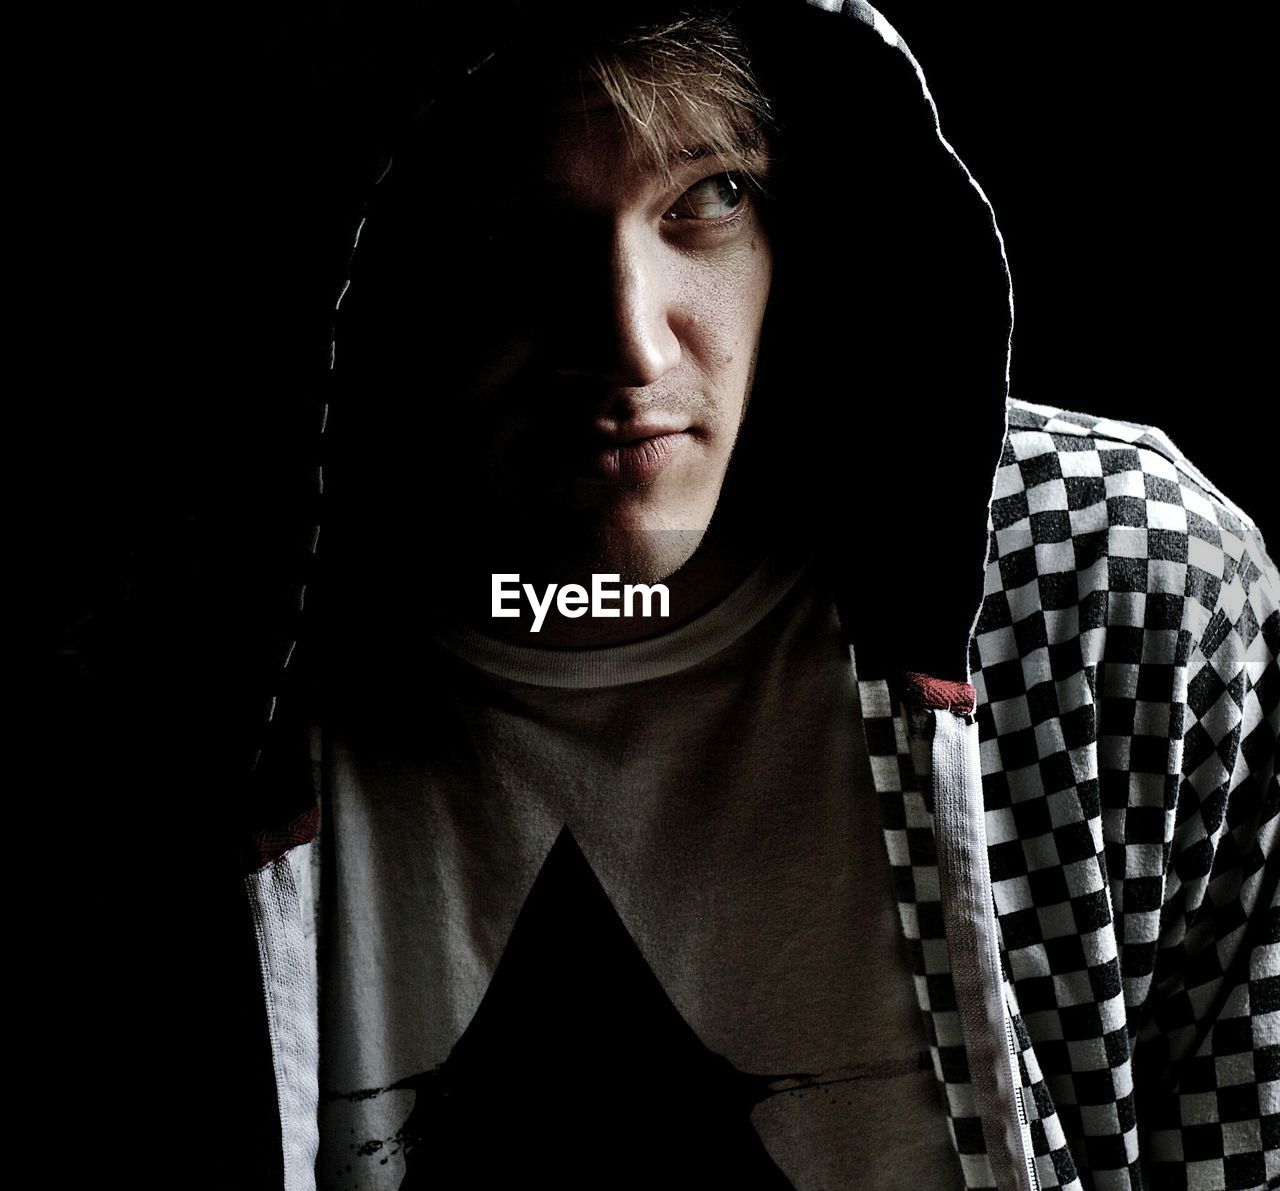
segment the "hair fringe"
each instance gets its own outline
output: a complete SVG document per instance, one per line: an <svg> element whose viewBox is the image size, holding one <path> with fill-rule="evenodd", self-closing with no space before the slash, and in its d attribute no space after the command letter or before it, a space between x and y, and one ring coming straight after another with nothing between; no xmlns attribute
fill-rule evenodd
<svg viewBox="0 0 1280 1191"><path fill-rule="evenodd" d="M762 179L752 176L751 163L760 156L774 127L772 107L755 78L742 36L724 14L703 12L683 12L669 22L635 28L616 41L588 55L586 68L622 118L633 158L640 166L657 169L667 177L681 150L702 145L739 166L758 185Z"/></svg>

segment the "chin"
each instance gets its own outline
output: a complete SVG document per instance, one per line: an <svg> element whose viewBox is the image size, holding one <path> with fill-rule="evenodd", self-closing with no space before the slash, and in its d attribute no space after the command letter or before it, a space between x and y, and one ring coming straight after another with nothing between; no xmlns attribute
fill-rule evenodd
<svg viewBox="0 0 1280 1191"><path fill-rule="evenodd" d="M667 579L690 560L700 545L706 532L705 527L697 529L643 529L614 527L601 530L589 547L583 569L590 573L619 574L621 582L650 584Z"/></svg>

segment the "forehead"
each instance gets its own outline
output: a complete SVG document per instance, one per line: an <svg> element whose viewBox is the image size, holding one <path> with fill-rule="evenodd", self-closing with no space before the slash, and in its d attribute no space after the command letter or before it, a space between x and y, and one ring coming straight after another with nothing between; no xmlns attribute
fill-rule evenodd
<svg viewBox="0 0 1280 1191"><path fill-rule="evenodd" d="M452 180L430 197L446 205L464 197L469 205L503 206L531 197L554 203L579 201L587 191L597 194L665 187L681 179L713 151L699 141L698 133L683 121L673 127L666 160L658 160L637 140L630 118L619 111L605 90L591 79L568 76L536 98L498 97L440 122L433 137L423 146L435 167L428 167L435 178Z"/></svg>
<svg viewBox="0 0 1280 1191"><path fill-rule="evenodd" d="M453 206L515 218L528 199L543 204L594 207L608 195L615 206L624 194L632 197L699 181L698 171L743 170L753 181L762 181L769 163L764 137L756 134L750 115L707 89L711 85L700 70L662 78L663 86L650 88L648 78L627 76L622 84L611 74L608 88L601 83L597 63L585 58L532 70L527 57L486 78L478 77L433 112L420 145L428 177L424 199L432 208Z"/></svg>
<svg viewBox="0 0 1280 1191"><path fill-rule="evenodd" d="M610 97L593 73L583 67L556 75L541 105L548 113L559 114L612 109L614 105Z"/></svg>
<svg viewBox="0 0 1280 1191"><path fill-rule="evenodd" d="M560 92L546 106L531 133L531 150L539 184L553 195L592 186L620 189L629 186L660 186L670 184L683 168L711 153L709 148L695 144L698 135L685 123L675 130L672 146L663 160L645 152L627 115L621 113L601 87L585 87L574 93Z"/></svg>
<svg viewBox="0 0 1280 1191"><path fill-rule="evenodd" d="M534 111L533 118L526 126L532 153L547 175L554 178L565 172L579 171L596 159L617 157L629 145L627 120L604 90L594 80L575 78L560 83Z"/></svg>

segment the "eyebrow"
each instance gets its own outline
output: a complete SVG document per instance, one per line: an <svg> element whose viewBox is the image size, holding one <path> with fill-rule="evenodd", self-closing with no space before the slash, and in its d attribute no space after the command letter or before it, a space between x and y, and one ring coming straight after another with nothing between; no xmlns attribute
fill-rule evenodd
<svg viewBox="0 0 1280 1191"><path fill-rule="evenodd" d="M672 171L708 158L719 158L724 161L726 169L738 170L759 181L767 176L772 158L765 148L743 154L738 152L725 152L709 144L698 144L673 150L667 157L667 168ZM537 177L537 188L543 198L555 199L571 192L572 188L565 185L562 180L544 171L540 171Z"/></svg>
<svg viewBox="0 0 1280 1191"><path fill-rule="evenodd" d="M728 169L736 169L759 181L768 175L772 158L766 147L762 147L744 152L723 152L710 145L700 144L694 146L677 149L668 156L667 167L671 171L706 158L721 158Z"/></svg>
<svg viewBox="0 0 1280 1191"><path fill-rule="evenodd" d="M710 145L702 144L692 147L683 147L672 152L668 157L669 164L673 166L681 164L687 161L695 161L707 157L716 155L717 150Z"/></svg>
<svg viewBox="0 0 1280 1191"><path fill-rule="evenodd" d="M690 147L682 147L672 152L668 158L668 163L672 167L710 157L723 157L727 160L739 161L744 167L751 168L755 162L766 168L769 162L768 150L762 147L740 151L722 151L708 144L700 144Z"/></svg>

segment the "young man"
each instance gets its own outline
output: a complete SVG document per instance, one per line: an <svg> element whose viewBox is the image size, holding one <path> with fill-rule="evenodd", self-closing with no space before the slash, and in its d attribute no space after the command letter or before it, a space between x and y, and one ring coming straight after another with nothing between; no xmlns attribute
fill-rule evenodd
<svg viewBox="0 0 1280 1191"><path fill-rule="evenodd" d="M798 3L677 12L647 4L599 15L568 5L463 34L435 59L428 104L399 139L369 206L337 323L318 581L257 770L261 818L246 888L255 928L284 1188L497 1185L539 1176L561 1186L962 1187L1262 1186L1278 1177L1276 892L1277 574L1251 524L1157 431L1006 400L1010 303L1000 240L984 197L941 137L914 61L874 9ZM290 782L289 748L311 726L320 801Z"/></svg>

